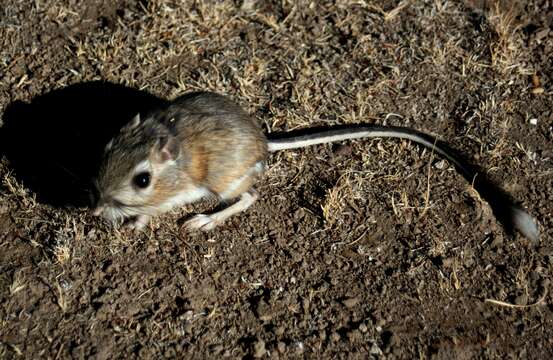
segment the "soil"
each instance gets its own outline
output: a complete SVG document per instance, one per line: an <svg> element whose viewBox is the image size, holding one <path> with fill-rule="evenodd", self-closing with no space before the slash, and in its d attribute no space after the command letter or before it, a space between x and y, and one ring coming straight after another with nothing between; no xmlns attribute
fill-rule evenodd
<svg viewBox="0 0 553 360"><path fill-rule="evenodd" d="M2 161L0 169L0 358L321 358L519 358L544 359L553 357L553 296L550 289L553 266L553 6L549 0L506 3L495 1L280 1L69 0L1 1L0 6L0 120ZM537 219L542 233L536 242L506 231L486 203L451 165L433 153L406 141L374 139L279 152L270 158L268 171L257 187L261 197L252 208L210 232L187 231L182 225L188 214L208 210L217 204L207 201L157 217L143 233L114 229L89 214L85 179L94 173L98 152L112 133L136 111L187 92L202 89L228 94L245 107L270 133L309 127L363 122L409 126L435 135L455 148Z"/></svg>

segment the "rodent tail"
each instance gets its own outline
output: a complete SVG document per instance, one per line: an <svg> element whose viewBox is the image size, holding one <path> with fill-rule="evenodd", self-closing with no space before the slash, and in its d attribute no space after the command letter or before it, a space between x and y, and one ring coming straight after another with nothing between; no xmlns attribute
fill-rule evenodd
<svg viewBox="0 0 553 360"><path fill-rule="evenodd" d="M308 146L352 139L369 138L397 138L410 140L427 148L439 154L452 163L473 186L484 199L490 204L495 215L508 231L517 230L527 238L536 241L540 235L535 219L524 210L513 203L507 195L488 180L471 165L457 156L453 150L445 143L427 134L408 128L402 127L371 125L357 125L336 126L331 128L314 128L299 130L278 134L269 134L267 143L269 152L275 152L281 150L300 148Z"/></svg>

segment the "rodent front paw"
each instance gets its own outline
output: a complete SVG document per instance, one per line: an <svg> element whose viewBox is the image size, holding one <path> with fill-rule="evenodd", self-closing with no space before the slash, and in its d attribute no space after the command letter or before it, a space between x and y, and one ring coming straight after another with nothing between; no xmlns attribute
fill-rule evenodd
<svg viewBox="0 0 553 360"><path fill-rule="evenodd" d="M184 226L189 229L198 229L204 231L212 230L214 228L219 224L212 216L203 214L199 214L194 216L190 219L185 222Z"/></svg>
<svg viewBox="0 0 553 360"><path fill-rule="evenodd" d="M126 224L126 227L133 230L142 230L148 223L150 219L150 217L146 215L139 215L134 219L130 221Z"/></svg>

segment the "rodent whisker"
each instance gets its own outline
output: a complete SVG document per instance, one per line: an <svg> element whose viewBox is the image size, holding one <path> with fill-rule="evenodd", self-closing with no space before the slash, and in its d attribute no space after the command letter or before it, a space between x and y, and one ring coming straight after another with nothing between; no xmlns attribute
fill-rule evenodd
<svg viewBox="0 0 553 360"><path fill-rule="evenodd" d="M55 163L53 164L62 170L67 174L69 175L80 184L84 183L83 182L82 178L78 176L73 172L71 171L61 164L57 162L53 162Z"/></svg>
<svg viewBox="0 0 553 360"><path fill-rule="evenodd" d="M152 216L157 214L157 207L153 205L130 205L124 204L120 202L117 202L115 207L112 208L112 211L116 212L117 216L126 217L139 215L143 215Z"/></svg>

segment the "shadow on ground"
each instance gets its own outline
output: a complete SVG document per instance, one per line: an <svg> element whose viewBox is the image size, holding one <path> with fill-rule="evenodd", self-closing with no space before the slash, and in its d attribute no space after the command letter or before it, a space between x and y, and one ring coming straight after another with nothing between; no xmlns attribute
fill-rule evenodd
<svg viewBox="0 0 553 360"><path fill-rule="evenodd" d="M4 114L4 125L0 130L0 153L6 156L17 179L37 195L37 200L55 206L88 206L94 199L93 177L98 171L103 150L108 141L116 134L118 130L138 112L142 113L162 105L165 101L145 92L123 86L105 82L88 82L74 85L39 96L29 104L19 101L10 104ZM516 227L528 237L536 239L538 235L537 227L533 222L520 208L511 206L512 198L502 191L475 167L458 158L458 161L464 165L457 168L490 205L498 219L510 234ZM419 137L442 148L450 154L456 154L447 145L423 134L417 133ZM283 137L306 135L302 130L283 134L272 134L271 138L276 140ZM307 129L307 133L311 132L323 129Z"/></svg>
<svg viewBox="0 0 553 360"><path fill-rule="evenodd" d="M29 103L15 101L5 109L3 121L4 125L0 130L0 155L6 156L17 179L37 195L37 200L55 206L87 206L93 198L92 177L97 173L103 149L111 137L138 112L143 112L162 104L163 100L148 93L124 86L106 82L86 82L73 85L38 96Z"/></svg>

